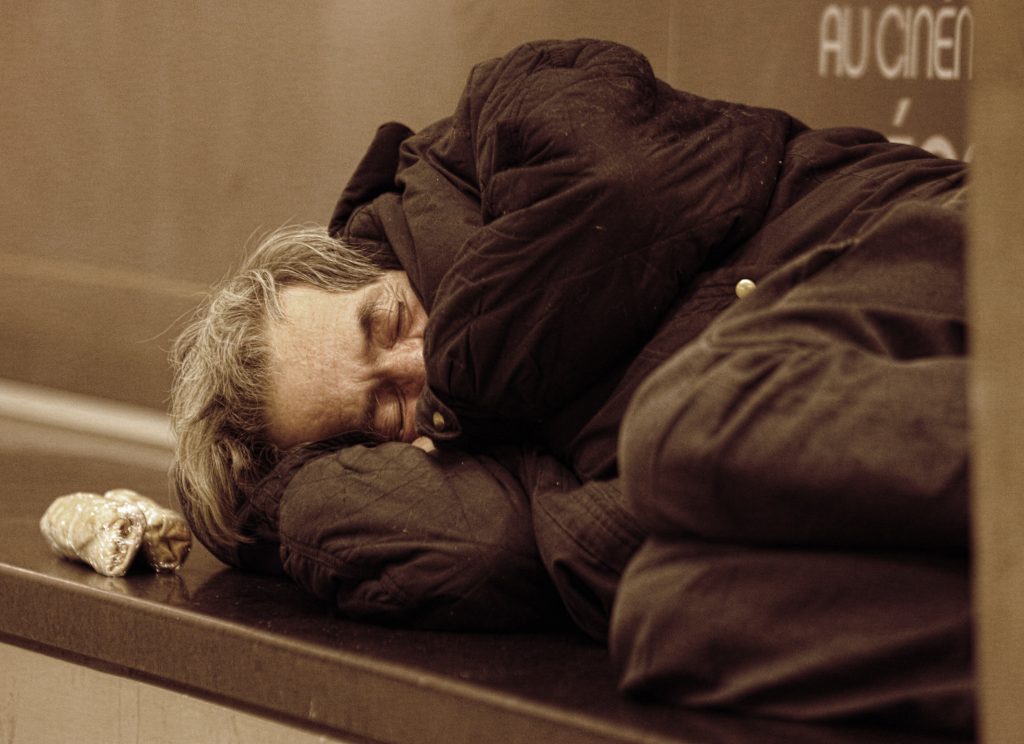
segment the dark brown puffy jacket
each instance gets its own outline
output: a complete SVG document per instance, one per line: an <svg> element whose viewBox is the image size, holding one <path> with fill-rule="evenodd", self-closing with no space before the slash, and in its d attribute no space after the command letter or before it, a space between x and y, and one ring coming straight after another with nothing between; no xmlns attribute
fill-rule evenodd
<svg viewBox="0 0 1024 744"><path fill-rule="evenodd" d="M646 60L634 51L611 42L535 42L475 67L453 115L418 132L388 123L378 133L339 201L329 228L389 268L405 269L430 316L425 339L428 386L418 403L417 428L440 445L437 454L398 444L339 447L326 443L294 452L253 496L254 521L261 524L274 552L227 557L236 564L275 566L352 618L444 629L521 629L563 621L566 612L596 638L608 637L625 689L675 702L729 706L800 719L888 715L960 730L970 718L965 427L924 440L906 478L891 468L895 432L849 469L808 466L801 444L828 430L830 393L849 349L897 369L911 358L963 357L962 287L938 299L950 321L939 326L894 306L882 316L863 311L872 306L872 284L856 275L815 270L863 240L876 262L890 250L901 276L961 276L958 250L941 251L923 261L914 247L947 237L960 246L943 203L961 191L967 169L862 129L813 130L781 112L697 98L656 80ZM827 351L783 386L791 399L814 399L813 418L794 415L773 447L772 430L735 436L772 418L772 369L781 368L805 331ZM765 312L777 335L744 320L757 307L786 309L790 292L813 276L840 283L833 311L814 317ZM926 466L934 442L945 458L942 472L957 487L930 501L930 489L949 484ZM717 327L747 329L731 338L734 366L714 347ZM622 423L640 385L648 410L622 434ZM777 626L805 642L799 653L771 645ZM964 406L959 376L938 392L959 412ZM742 278L756 283L758 303L744 306L734 289ZM893 609L897 621L854 622L874 616L879 602L904 603ZM823 619L842 612L853 629L828 632ZM829 605L820 588L858 578ZM912 634L891 638L908 627L937 628L927 641ZM948 658L912 651L914 645L954 649ZM929 293L912 279L885 292ZM935 509L917 528L906 528L916 509ZM925 601L904 589L915 582L934 589ZM827 670L848 676L826 686L814 681ZM912 218L897 218L899 205L925 205ZM904 678L943 680L939 693ZM854 286L867 296L850 301L843 287ZM914 549L913 558L899 561L894 549ZM885 497L911 506L887 511ZM847 474L865 473L862 489Z"/></svg>

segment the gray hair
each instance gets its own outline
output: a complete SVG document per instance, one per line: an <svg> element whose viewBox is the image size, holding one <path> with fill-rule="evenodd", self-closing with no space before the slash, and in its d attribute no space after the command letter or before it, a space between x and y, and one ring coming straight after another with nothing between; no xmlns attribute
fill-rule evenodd
<svg viewBox="0 0 1024 744"><path fill-rule="evenodd" d="M281 227L264 238L237 273L216 286L173 345L170 358L174 374L169 408L176 439L174 485L182 508L200 539L222 560L235 555L239 544L250 541L242 525L246 490L257 484L274 466L282 455L266 436L266 413L270 382L266 328L269 320L282 318L280 292L283 287L300 284L340 292L356 290L381 278L383 269L320 226Z"/></svg>

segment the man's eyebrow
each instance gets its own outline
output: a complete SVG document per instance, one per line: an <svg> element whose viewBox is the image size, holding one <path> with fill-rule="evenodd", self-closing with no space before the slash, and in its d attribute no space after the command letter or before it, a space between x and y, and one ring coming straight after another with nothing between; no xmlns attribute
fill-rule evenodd
<svg viewBox="0 0 1024 744"><path fill-rule="evenodd" d="M363 343L362 354L363 358L369 358L374 338L374 322L379 309L379 305L378 298L373 294L369 294L363 298L357 310L357 321L362 333Z"/></svg>
<svg viewBox="0 0 1024 744"><path fill-rule="evenodd" d="M363 360L369 360L373 350L375 321L381 307L378 294L372 292L362 299L356 311L357 321L360 328L363 341L363 346L361 353ZM376 393L371 391L357 426L360 433L367 434L372 432L379 404L379 399Z"/></svg>

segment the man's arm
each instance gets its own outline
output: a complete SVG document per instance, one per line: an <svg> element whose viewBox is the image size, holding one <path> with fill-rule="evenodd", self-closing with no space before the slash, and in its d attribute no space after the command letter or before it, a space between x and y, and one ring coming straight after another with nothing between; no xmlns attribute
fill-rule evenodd
<svg viewBox="0 0 1024 744"><path fill-rule="evenodd" d="M304 588L353 619L436 629L510 630L565 623L565 614L537 553L527 494L508 466L516 464L518 453L503 452L505 462L486 454L471 458L452 452L428 453L406 444L388 443L375 446L351 446L324 454L303 464L290 480L274 506L284 572Z"/></svg>
<svg viewBox="0 0 1024 744"><path fill-rule="evenodd" d="M712 251L726 250L756 231L771 195L791 119L783 113L709 101L673 90L656 79L642 54L605 41L531 43L476 69L447 128L405 143L412 162L399 172L404 213L419 251L430 250L431 225L437 223L438 191L478 195L483 225L468 225L454 261L438 285L425 342L429 386L418 410L418 424L436 441L510 440L563 406L615 366L637 353L689 279Z"/></svg>
<svg viewBox="0 0 1024 744"><path fill-rule="evenodd" d="M877 226L855 239L825 246L787 264L761 282L755 292L714 321L704 334L651 374L637 391L623 421L620 442L620 467L632 510L650 531L749 545L948 550L962 552L969 545L967 366L963 271L964 228L962 214L933 203L910 203L895 207Z"/></svg>

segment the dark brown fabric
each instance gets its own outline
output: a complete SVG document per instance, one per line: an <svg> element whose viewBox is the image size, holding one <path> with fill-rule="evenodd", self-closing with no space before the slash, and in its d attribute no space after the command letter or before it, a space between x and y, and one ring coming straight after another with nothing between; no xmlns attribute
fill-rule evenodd
<svg viewBox="0 0 1024 744"><path fill-rule="evenodd" d="M452 630L518 630L565 625L565 614L537 556L528 498L519 479L513 476L520 455L506 452L507 463L491 455L468 458L457 453L427 453L403 443L386 443L374 446L350 446L310 460L291 481L278 509L283 569L311 593L342 610L350 618L425 628Z"/></svg>
<svg viewBox="0 0 1024 744"><path fill-rule="evenodd" d="M623 423L621 461L625 489L633 510L649 531L751 544L965 551L968 543L968 426L966 404L966 322L963 295L963 221L959 212L928 203L910 203L894 208L886 219L861 237L821 247L775 273L642 384Z"/></svg>
<svg viewBox="0 0 1024 744"><path fill-rule="evenodd" d="M610 648L622 689L636 697L696 707L738 710L803 721L870 720L892 726L970 737L974 718L969 569L963 559L911 553L752 548L735 544L653 537L641 549L623 576L616 602Z"/></svg>
<svg viewBox="0 0 1024 744"><path fill-rule="evenodd" d="M897 206L860 237L821 247L780 269L644 382L627 413L622 430L622 480L628 503L650 537L621 579L609 639L623 688L635 694L687 705L730 707L807 720L861 716L964 735L973 728L969 539L966 325L963 298L963 223L960 211L940 203L914 202Z"/></svg>

